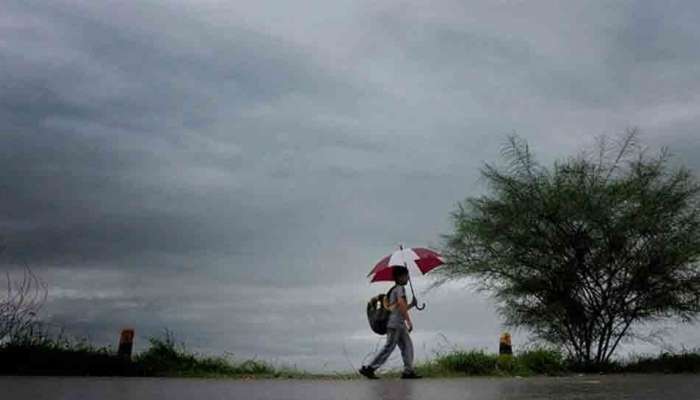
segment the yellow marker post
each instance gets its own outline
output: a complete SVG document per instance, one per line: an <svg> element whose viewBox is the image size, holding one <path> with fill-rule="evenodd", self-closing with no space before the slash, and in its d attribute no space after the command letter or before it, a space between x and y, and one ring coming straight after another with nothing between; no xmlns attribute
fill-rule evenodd
<svg viewBox="0 0 700 400"><path fill-rule="evenodd" d="M500 339L499 348L499 354L502 355L512 355L511 335L507 332L505 332L501 335Z"/></svg>

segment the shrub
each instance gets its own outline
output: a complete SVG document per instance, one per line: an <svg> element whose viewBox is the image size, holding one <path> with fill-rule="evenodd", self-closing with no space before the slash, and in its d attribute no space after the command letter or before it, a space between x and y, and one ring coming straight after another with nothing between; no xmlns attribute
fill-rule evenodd
<svg viewBox="0 0 700 400"><path fill-rule="evenodd" d="M151 346L147 351L138 355L135 362L145 376L180 376L223 375L275 375L275 369L266 363L254 360L247 360L237 364L223 357L203 357L187 351L184 345L177 345L172 334L166 331L165 337L161 338L153 337L149 339Z"/></svg>
<svg viewBox="0 0 700 400"><path fill-rule="evenodd" d="M655 358L651 357L640 357L624 366L622 370L626 372L633 372L650 373L654 372L661 373L700 373L700 352L696 351L690 352L685 352L676 354L668 353L664 353Z"/></svg>
<svg viewBox="0 0 700 400"><path fill-rule="evenodd" d="M435 362L442 368L448 371L459 372L468 375L487 375L496 373L497 355L487 354L482 350L476 351L458 351L439 356Z"/></svg>
<svg viewBox="0 0 700 400"><path fill-rule="evenodd" d="M504 354L497 357L496 367L498 371L502 373L507 375L511 375L516 374L516 370L518 366L516 362L516 358L511 355L506 355Z"/></svg>
<svg viewBox="0 0 700 400"><path fill-rule="evenodd" d="M522 370L528 371L533 374L555 375L559 375L567 371L562 353L556 350L541 348L536 348L538 349L527 350L518 354L517 357L517 362Z"/></svg>
<svg viewBox="0 0 700 400"><path fill-rule="evenodd" d="M8 343L0 347L0 374L35 375L95 375L102 376L131 375L136 373L131 362L121 357L117 357L106 348L96 348L81 342L47 340L18 343Z"/></svg>

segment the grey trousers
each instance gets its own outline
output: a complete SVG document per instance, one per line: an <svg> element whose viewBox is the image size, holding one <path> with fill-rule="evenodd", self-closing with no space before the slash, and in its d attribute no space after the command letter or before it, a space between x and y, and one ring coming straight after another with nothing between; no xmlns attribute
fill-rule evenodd
<svg viewBox="0 0 700 400"><path fill-rule="evenodd" d="M387 331L387 339L385 344L381 350L369 365L370 368L376 369L385 363L397 345L400 349L404 365L404 371L409 372L413 371L413 363L414 353L412 341L406 327L399 328L389 328Z"/></svg>

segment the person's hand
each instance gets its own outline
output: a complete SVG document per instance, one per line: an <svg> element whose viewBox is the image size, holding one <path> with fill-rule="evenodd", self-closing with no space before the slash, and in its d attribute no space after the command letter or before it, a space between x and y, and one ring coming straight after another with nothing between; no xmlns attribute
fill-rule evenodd
<svg viewBox="0 0 700 400"><path fill-rule="evenodd" d="M417 299L414 297L411 302L410 305L410 307L416 307L417 305Z"/></svg>
<svg viewBox="0 0 700 400"><path fill-rule="evenodd" d="M413 325L411 321L409 319L407 322L406 320L406 325L408 329L409 334L413 329Z"/></svg>

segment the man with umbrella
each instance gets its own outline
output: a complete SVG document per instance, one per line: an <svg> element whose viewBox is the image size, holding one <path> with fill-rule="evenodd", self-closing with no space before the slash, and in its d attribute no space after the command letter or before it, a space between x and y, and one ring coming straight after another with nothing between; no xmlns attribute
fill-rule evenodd
<svg viewBox="0 0 700 400"><path fill-rule="evenodd" d="M425 273L442 264L440 257L433 251L426 249L405 249L401 247L398 251L380 261L370 273L373 277L372 282L388 280L389 276L396 283L389 291L387 297L391 312L387 324L387 337L385 345L369 364L363 366L358 372L370 379L378 379L374 373L380 366L384 364L396 347L400 348L404 366L404 370L402 374L402 379L416 379L422 377L415 373L413 362L414 352L410 333L414 328L408 311L412 308L423 309L425 305L418 307L414 292L412 301L408 304L405 290L405 286L408 282L413 293L413 289L407 265L411 264L416 266L421 272Z"/></svg>

